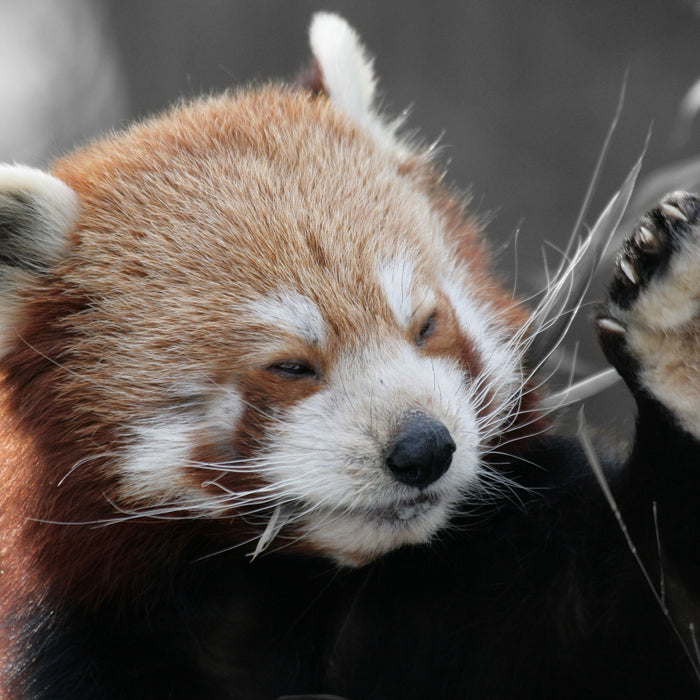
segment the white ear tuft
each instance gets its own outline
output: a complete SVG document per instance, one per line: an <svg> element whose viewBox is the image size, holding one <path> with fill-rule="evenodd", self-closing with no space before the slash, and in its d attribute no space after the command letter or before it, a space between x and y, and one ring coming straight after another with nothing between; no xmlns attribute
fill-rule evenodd
<svg viewBox="0 0 700 700"><path fill-rule="evenodd" d="M325 91L334 103L373 137L377 144L399 155L405 155L406 149L398 140L395 135L399 122L386 123L376 112L373 107L376 84L372 62L356 32L344 19L337 15L323 12L313 16L309 32L311 50L319 65Z"/></svg>
<svg viewBox="0 0 700 700"><path fill-rule="evenodd" d="M372 63L360 41L356 32L339 16L328 13L318 13L313 18L309 32L311 49L321 68L325 88L332 100L348 114L358 121L363 122L367 114L371 112L376 84Z"/></svg>

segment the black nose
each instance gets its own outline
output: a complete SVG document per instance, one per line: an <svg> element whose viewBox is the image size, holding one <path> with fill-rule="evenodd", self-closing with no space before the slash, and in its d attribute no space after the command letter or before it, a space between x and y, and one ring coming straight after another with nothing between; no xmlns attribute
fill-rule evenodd
<svg viewBox="0 0 700 700"><path fill-rule="evenodd" d="M422 414L411 417L389 451L385 461L388 468L398 481L419 488L424 488L442 476L449 468L456 446L448 430L441 422Z"/></svg>

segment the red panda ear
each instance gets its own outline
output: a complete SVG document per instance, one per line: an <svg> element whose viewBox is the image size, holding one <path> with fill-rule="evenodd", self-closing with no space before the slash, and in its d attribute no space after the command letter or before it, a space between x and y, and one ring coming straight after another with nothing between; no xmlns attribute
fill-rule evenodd
<svg viewBox="0 0 700 700"><path fill-rule="evenodd" d="M368 55L355 30L343 19L337 15L328 13L319 13L313 16L309 31L310 45L315 61L311 69L304 77L303 82L312 91L325 93L345 114L366 130L378 145L401 157L407 155L410 150L395 136L401 120L387 121L374 109L376 82L372 60Z"/></svg>
<svg viewBox="0 0 700 700"><path fill-rule="evenodd" d="M52 265L62 258L67 247L69 232L77 217L79 206L77 195L66 185L56 178L42 171L23 166L0 164L0 353L10 339L11 331L16 322L17 291L38 277L48 273Z"/></svg>
<svg viewBox="0 0 700 700"><path fill-rule="evenodd" d="M77 195L64 183L48 173L24 166L0 164L0 281L8 269L17 269L36 274L45 274L51 265L61 258L66 248L67 234L75 221L79 207Z"/></svg>

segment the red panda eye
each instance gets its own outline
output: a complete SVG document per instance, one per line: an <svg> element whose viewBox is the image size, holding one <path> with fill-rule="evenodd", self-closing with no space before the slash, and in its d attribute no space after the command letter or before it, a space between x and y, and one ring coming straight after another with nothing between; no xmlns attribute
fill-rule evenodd
<svg viewBox="0 0 700 700"><path fill-rule="evenodd" d="M418 346L422 345L434 332L437 324L437 311L433 311L423 322L416 336L415 341Z"/></svg>
<svg viewBox="0 0 700 700"><path fill-rule="evenodd" d="M283 377L292 379L303 378L316 378L318 374L316 369L308 363L300 360L288 361L278 362L271 365L268 370Z"/></svg>

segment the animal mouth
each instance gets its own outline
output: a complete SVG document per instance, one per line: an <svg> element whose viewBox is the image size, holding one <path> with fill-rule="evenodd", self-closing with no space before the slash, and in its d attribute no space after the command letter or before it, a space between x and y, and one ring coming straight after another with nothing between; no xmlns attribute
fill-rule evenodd
<svg viewBox="0 0 700 700"><path fill-rule="evenodd" d="M415 497L402 499L383 504L332 508L328 509L328 514L339 515L367 522L372 522L378 525L399 528L410 524L424 516L437 506L441 500L437 494L428 494L421 492Z"/></svg>
<svg viewBox="0 0 700 700"><path fill-rule="evenodd" d="M424 493L420 493L417 497L406 499L394 504L368 511L369 518L370 517L383 522L407 522L418 518L433 508L437 503L439 499L435 496Z"/></svg>

